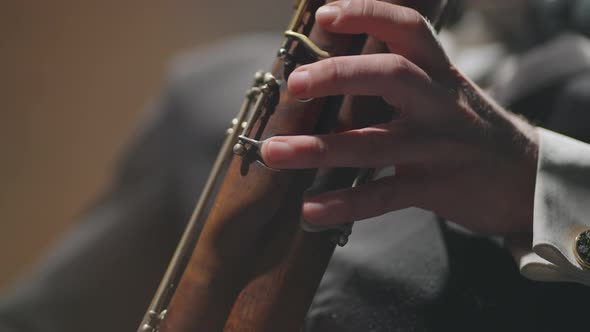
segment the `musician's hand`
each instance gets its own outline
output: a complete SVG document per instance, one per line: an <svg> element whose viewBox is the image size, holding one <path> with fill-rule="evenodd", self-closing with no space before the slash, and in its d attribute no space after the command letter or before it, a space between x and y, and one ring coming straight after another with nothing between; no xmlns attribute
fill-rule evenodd
<svg viewBox="0 0 590 332"><path fill-rule="evenodd" d="M289 78L289 92L298 98L310 98L341 94L381 96L400 111L400 117L387 124L330 135L277 137L268 140L262 148L263 158L269 166L276 168L356 167L363 168L377 168L395 164L396 175L380 179L356 188L325 193L307 200L303 207L304 218L311 222L327 224L355 221L411 206L426 208L477 231L496 233L531 231L537 152L537 134L532 126L505 111L491 101L450 63L427 22L414 10L373 0L336 1L317 11L316 20L323 28L336 33L366 33L386 43L392 53L332 58L298 68Z"/></svg>

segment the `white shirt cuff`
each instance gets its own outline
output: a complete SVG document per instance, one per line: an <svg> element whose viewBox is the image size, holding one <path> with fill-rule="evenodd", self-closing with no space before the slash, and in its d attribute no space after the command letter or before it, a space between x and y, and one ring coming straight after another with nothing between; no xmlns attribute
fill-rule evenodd
<svg viewBox="0 0 590 332"><path fill-rule="evenodd" d="M539 139L539 156L534 203L534 219L532 248L512 248L513 253L519 265L522 275L530 279L541 281L564 281L581 283L590 286L590 270L586 269L579 264L576 258L574 244L576 236L582 232L590 229L590 145L538 127Z"/></svg>

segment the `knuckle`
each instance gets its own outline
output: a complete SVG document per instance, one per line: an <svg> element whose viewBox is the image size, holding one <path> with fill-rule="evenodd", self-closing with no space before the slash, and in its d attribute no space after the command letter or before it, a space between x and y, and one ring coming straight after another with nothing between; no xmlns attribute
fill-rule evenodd
<svg viewBox="0 0 590 332"><path fill-rule="evenodd" d="M352 0L349 4L345 9L343 13L345 17L365 17L372 16L374 13L375 3L374 5L374 0Z"/></svg>
<svg viewBox="0 0 590 332"><path fill-rule="evenodd" d="M363 0L362 3L362 7L361 16L364 17L370 17L374 15L375 8L375 4L374 0Z"/></svg>
<svg viewBox="0 0 590 332"><path fill-rule="evenodd" d="M403 19L402 22L404 22L410 27L414 29L420 29L425 25L426 21L422 15L416 10L412 8L407 7L403 9L405 10L400 11L400 15L401 15Z"/></svg>
<svg viewBox="0 0 590 332"><path fill-rule="evenodd" d="M404 57L400 55L391 55L389 58L390 62L388 68L390 68L390 74L395 77L402 80L407 79L415 75L415 67L409 60Z"/></svg>
<svg viewBox="0 0 590 332"><path fill-rule="evenodd" d="M364 146L362 150L364 153L364 158L372 161L380 166L387 164L391 158L393 146L392 145L393 141L391 132L380 130L374 130L366 129L359 132L360 135L364 136Z"/></svg>
<svg viewBox="0 0 590 332"><path fill-rule="evenodd" d="M328 153L328 144L322 139L318 137L314 137L311 141L310 143L310 147L313 154L313 158L319 163L321 163L325 160L326 160Z"/></svg>
<svg viewBox="0 0 590 332"><path fill-rule="evenodd" d="M414 11L413 17L410 20L413 30L419 35L423 36L434 35L434 29L427 19L416 11Z"/></svg>
<svg viewBox="0 0 590 332"><path fill-rule="evenodd" d="M323 73L326 83L331 84L335 83L340 79L341 73L339 62L334 58L329 58L322 61L322 65L319 69Z"/></svg>
<svg viewBox="0 0 590 332"><path fill-rule="evenodd" d="M415 90L416 86L422 89L428 86L432 82L432 78L420 67L408 59L400 55L393 55L390 60L389 68L390 82L400 84L407 86L412 86Z"/></svg>
<svg viewBox="0 0 590 332"><path fill-rule="evenodd" d="M363 4L364 0L357 0L359 1L351 0L344 8L342 14L342 18L346 18L352 16L358 16L360 12L361 14L362 12Z"/></svg>
<svg viewBox="0 0 590 332"><path fill-rule="evenodd" d="M406 7L396 12L397 20L403 24L404 28L412 34L420 36L429 35L433 35L433 30L431 25L427 19L415 9L409 8Z"/></svg>

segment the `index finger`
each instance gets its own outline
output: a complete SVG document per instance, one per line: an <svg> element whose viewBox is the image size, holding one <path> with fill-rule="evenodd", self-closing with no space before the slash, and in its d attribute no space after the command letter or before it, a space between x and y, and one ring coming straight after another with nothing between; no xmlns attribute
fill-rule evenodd
<svg viewBox="0 0 590 332"><path fill-rule="evenodd" d="M448 69L450 62L434 34L432 26L420 13L413 9L376 0L343 0L330 3L320 8L316 13L316 21L322 28L335 33L360 34L365 33L387 44L391 52L401 55L414 63L431 75L436 76L440 71Z"/></svg>

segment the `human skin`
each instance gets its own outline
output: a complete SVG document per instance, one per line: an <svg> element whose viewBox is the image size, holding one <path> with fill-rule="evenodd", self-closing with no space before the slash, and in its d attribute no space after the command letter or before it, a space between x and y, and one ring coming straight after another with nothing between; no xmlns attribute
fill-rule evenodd
<svg viewBox="0 0 590 332"><path fill-rule="evenodd" d="M534 127L498 106L450 62L425 19L412 9L374 0L333 1L316 12L317 23L324 29L337 33L366 33L386 43L391 53L331 58L300 67L291 74L288 84L289 92L295 97L303 99L342 94L380 96L400 112L400 116L385 124L334 134L315 136L283 136L270 138L262 146L262 157L270 167L282 169L336 167L378 168L395 165L395 175L381 178L358 187L324 193L305 200L302 208L303 218L312 223L336 224L360 220L408 207L421 207L478 232L490 234L528 233L532 231L533 205L538 147L538 136Z"/></svg>

